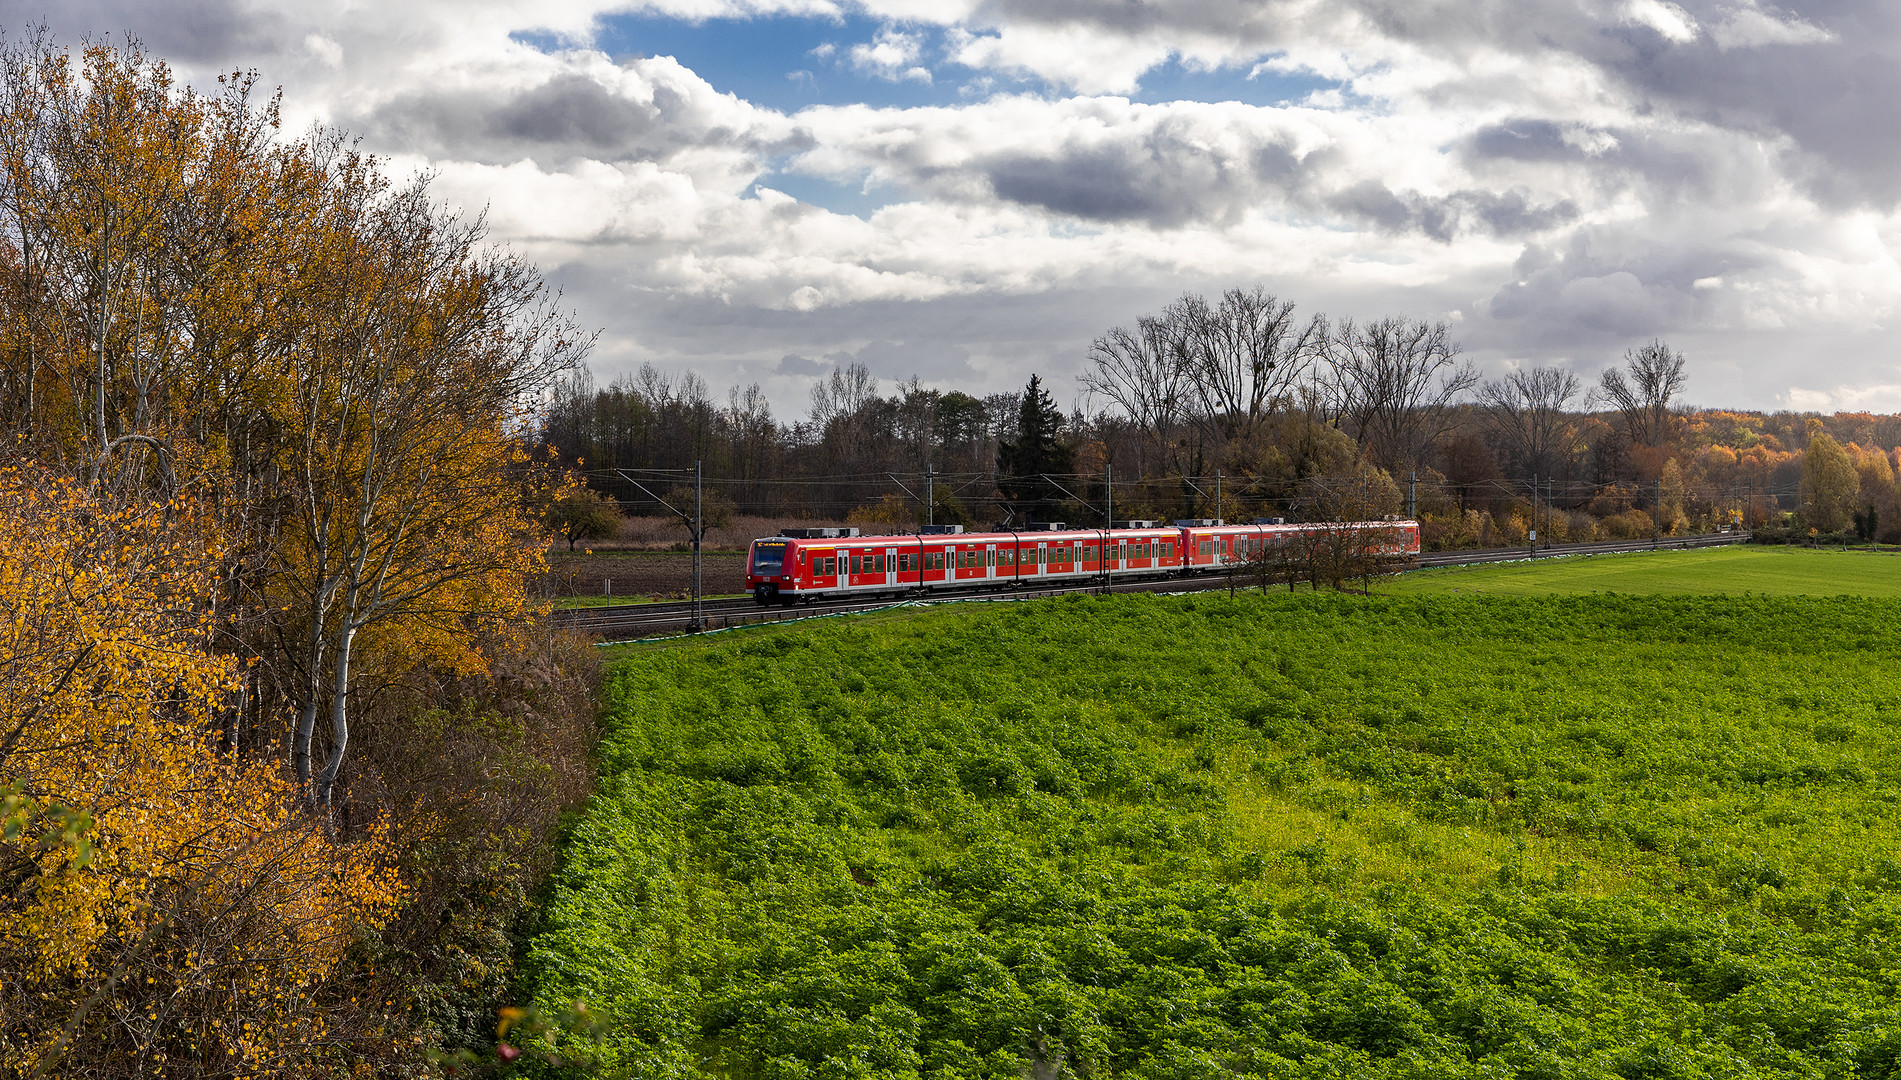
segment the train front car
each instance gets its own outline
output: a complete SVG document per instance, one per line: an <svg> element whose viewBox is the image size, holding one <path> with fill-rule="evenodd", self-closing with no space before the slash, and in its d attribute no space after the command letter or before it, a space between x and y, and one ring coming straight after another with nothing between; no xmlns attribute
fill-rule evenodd
<svg viewBox="0 0 1901 1080"><path fill-rule="evenodd" d="M764 606L772 603L789 604L795 599L796 549L794 540L786 537L774 537L753 540L750 548L747 565L746 587L758 604Z"/></svg>

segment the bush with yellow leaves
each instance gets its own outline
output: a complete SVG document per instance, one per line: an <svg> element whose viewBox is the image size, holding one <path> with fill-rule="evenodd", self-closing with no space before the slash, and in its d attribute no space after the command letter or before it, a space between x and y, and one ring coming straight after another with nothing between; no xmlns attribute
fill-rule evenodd
<svg viewBox="0 0 1901 1080"><path fill-rule="evenodd" d="M33 465L0 465L0 672L0 983L0 1075L317 1075L332 1072L338 1037L376 1021L369 1010L355 1011L335 978L354 935L387 921L399 901L384 828L374 826L345 844L302 815L281 767L229 752L220 736L237 674L233 660L212 650L219 620L212 604L216 543L189 502L112 504L85 486Z"/></svg>

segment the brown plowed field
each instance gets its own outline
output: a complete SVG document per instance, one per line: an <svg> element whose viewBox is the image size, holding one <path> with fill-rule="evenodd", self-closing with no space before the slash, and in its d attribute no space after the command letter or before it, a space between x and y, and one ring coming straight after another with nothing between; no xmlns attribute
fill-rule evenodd
<svg viewBox="0 0 1901 1080"><path fill-rule="evenodd" d="M605 582L611 582L613 597L687 598L690 594L691 552L653 551L596 551L591 554L554 554L550 556L550 582L555 597L602 596ZM703 593L709 596L744 592L744 551L710 550L703 553Z"/></svg>

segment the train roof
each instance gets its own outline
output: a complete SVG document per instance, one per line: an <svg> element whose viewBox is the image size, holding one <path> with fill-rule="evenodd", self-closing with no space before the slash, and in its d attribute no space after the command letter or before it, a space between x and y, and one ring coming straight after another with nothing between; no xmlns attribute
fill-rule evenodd
<svg viewBox="0 0 1901 1080"><path fill-rule="evenodd" d="M754 541L804 541L848 545L898 541L926 540L956 544L986 542L1011 539L1021 542L1092 539L1107 531L1120 535L1176 535L1183 531L1202 531L1295 530L1331 525L1374 526L1408 526L1418 524L1414 519L1395 518L1390 520L1331 523L1236 523L1204 524L1187 520L1174 524L1132 528L1117 527L1111 530L1081 527L1056 530L997 530L977 532L861 533L856 529L832 528L787 528L776 536L759 538Z"/></svg>

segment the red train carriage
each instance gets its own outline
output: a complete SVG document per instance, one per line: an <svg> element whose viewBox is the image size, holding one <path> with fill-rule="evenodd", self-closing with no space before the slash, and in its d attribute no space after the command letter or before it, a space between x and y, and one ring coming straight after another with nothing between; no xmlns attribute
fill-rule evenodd
<svg viewBox="0 0 1901 1080"><path fill-rule="evenodd" d="M1118 579L1216 572L1270 547L1318 530L1349 530L1368 533L1382 550L1398 558L1418 554L1418 523L1411 521L1310 525L1259 524L1229 525L1212 521L1180 521L1169 527L1138 521L1110 530L1065 529L1059 525L1038 531L957 532L864 536L851 529L787 529L783 535L754 541L748 556L747 588L760 604L786 604L822 596L865 595L1017 587L1027 584L1107 578Z"/></svg>

